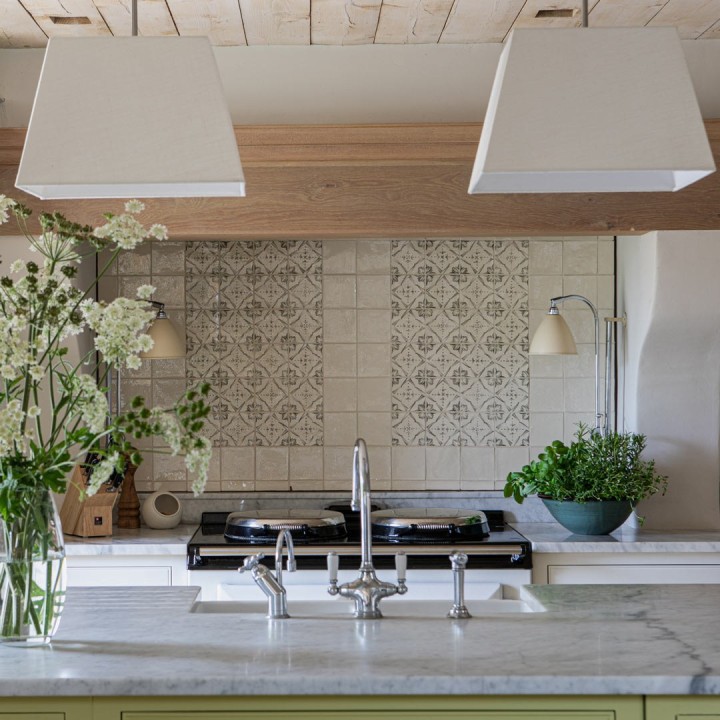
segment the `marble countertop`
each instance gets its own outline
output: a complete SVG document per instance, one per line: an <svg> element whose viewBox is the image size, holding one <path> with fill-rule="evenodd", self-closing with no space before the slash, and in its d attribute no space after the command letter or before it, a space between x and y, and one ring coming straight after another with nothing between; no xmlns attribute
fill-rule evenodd
<svg viewBox="0 0 720 720"><path fill-rule="evenodd" d="M167 530L156 530L144 527L137 529L125 529L113 528L113 536L87 538L65 535L66 550L67 556L134 555L186 555L188 541L198 527L194 525L180 525L175 528Z"/></svg>
<svg viewBox="0 0 720 720"><path fill-rule="evenodd" d="M66 609L53 646L22 650L0 646L0 695L5 696L359 694L720 694L720 586L530 586L528 592L546 607L547 612L479 617L466 620L399 618L359 622L348 616L329 619L294 618L271 622L262 615L189 613L197 588L78 588L69 590Z"/></svg>
<svg viewBox="0 0 720 720"><path fill-rule="evenodd" d="M678 530L648 530L623 527L608 536L587 536L575 535L556 523L510 523L514 528L532 543L533 552L539 553L720 553L720 531Z"/></svg>

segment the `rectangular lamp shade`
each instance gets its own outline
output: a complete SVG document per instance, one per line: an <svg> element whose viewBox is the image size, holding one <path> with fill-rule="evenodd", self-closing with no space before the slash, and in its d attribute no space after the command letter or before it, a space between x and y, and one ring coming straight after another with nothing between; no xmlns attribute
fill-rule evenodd
<svg viewBox="0 0 720 720"><path fill-rule="evenodd" d="M42 199L91 198L245 196L245 183L232 124L211 45L206 37L109 37L77 38L55 37L48 43L15 186Z"/></svg>
<svg viewBox="0 0 720 720"><path fill-rule="evenodd" d="M644 28L514 29L503 49L497 69L471 179L469 193L524 193L671 191L685 187L716 170L677 30L672 27Z"/></svg>

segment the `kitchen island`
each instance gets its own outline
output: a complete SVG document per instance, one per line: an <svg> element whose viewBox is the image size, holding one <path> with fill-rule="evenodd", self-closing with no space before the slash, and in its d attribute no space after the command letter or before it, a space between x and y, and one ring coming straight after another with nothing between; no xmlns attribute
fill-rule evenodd
<svg viewBox="0 0 720 720"><path fill-rule="evenodd" d="M45 711L43 703L61 713L47 718L150 718L146 713L182 699L186 703L155 718L239 718L237 707L254 712L283 711L272 718L287 717L304 708L309 714L297 717L332 717L351 706L364 713L354 717L383 717L388 710L429 711L467 711L474 719L489 700L506 710L543 711L547 707L607 713L596 717L641 718L649 706L682 700L658 696L720 695L720 587L716 586L530 586L527 590L529 603L546 608L544 612L476 617L466 621L408 617L359 622L351 618L294 618L270 622L262 614L191 613L198 591L194 588L71 588L60 628L51 647L30 649L0 647L0 712ZM720 718L720 699L705 697L703 711ZM72 714L73 703L91 714ZM124 717L120 708L141 708Z"/></svg>

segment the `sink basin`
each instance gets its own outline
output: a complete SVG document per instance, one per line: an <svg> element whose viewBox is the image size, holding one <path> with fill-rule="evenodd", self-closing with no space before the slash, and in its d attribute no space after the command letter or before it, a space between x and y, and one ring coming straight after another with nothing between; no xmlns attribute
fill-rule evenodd
<svg viewBox="0 0 720 720"><path fill-rule="evenodd" d="M428 600L397 598L384 599L380 607L385 618L392 619L405 618L444 619L453 604L447 600ZM355 619L353 615L354 604L350 601L342 599L323 599L315 601L296 601L288 600L288 611L292 619ZM470 600L466 602L469 611L474 618L510 614L521 614L543 611L539 605L531 604L523 600L499 599L486 599L482 600ZM191 613L267 615L267 601L198 601L191 608Z"/></svg>

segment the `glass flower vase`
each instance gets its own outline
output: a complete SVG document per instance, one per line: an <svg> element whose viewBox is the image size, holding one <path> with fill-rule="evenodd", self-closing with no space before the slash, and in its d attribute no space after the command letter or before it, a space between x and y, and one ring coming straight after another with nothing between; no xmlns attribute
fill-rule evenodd
<svg viewBox="0 0 720 720"><path fill-rule="evenodd" d="M57 629L64 605L66 586L65 547L60 521L53 496L46 488L39 488L32 498L24 497L20 509L8 522L0 518L0 643L24 647L44 645L50 642Z"/></svg>

